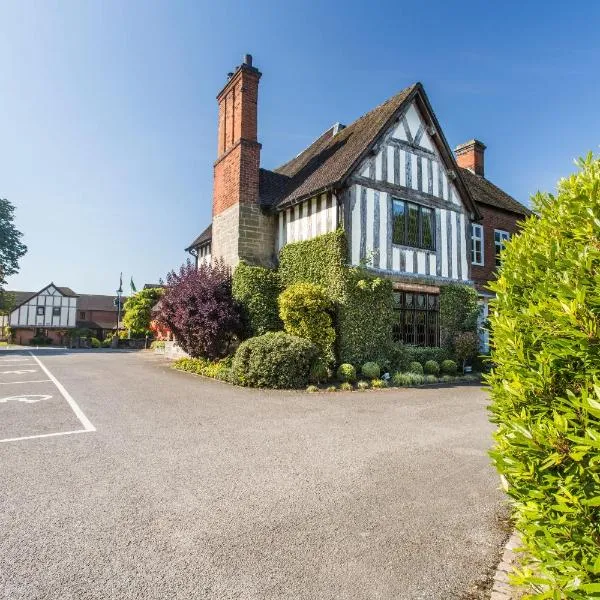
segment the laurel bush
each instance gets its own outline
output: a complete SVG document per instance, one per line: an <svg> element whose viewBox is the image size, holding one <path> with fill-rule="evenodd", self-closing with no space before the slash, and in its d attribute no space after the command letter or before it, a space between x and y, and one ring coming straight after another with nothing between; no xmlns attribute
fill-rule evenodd
<svg viewBox="0 0 600 600"><path fill-rule="evenodd" d="M425 374L430 375L436 376L439 375L440 371L440 366L438 362L434 360L430 360L425 363L425 364L423 368Z"/></svg>
<svg viewBox="0 0 600 600"><path fill-rule="evenodd" d="M361 372L363 376L369 379L376 379L380 377L381 372L380 367L377 363L373 362L367 362L361 366Z"/></svg>
<svg viewBox="0 0 600 600"><path fill-rule="evenodd" d="M340 381L345 382L354 382L357 376L355 367L352 365L347 363L343 363L338 367L337 372L337 376Z"/></svg>
<svg viewBox="0 0 600 600"><path fill-rule="evenodd" d="M456 375L458 370L457 363L454 361L449 359L445 360L441 363L441 372L446 375Z"/></svg>
<svg viewBox="0 0 600 600"><path fill-rule="evenodd" d="M503 262L497 282L491 286L497 295L490 318L493 335L492 358L495 365L487 380L491 388L493 421L497 424L492 458L512 499L516 524L531 561L518 572L518 581L537 584L542 590L531 598L582 599L600 597L600 160L590 155L579 160L579 172L559 182L558 195L539 194L534 197L534 207L540 218L528 218L520 234L509 242L502 254Z"/></svg>

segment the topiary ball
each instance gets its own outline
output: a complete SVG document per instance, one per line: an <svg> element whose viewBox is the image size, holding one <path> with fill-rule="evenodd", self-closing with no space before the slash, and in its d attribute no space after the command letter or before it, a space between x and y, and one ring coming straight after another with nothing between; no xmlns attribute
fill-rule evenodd
<svg viewBox="0 0 600 600"><path fill-rule="evenodd" d="M361 380L362 381L358 381L357 386L358 389L361 390L365 390L369 388L369 384L367 381Z"/></svg>
<svg viewBox="0 0 600 600"><path fill-rule="evenodd" d="M458 369L457 364L455 361L451 360L447 359L449 360L444 360L441 365L441 370L443 374L450 375L456 375Z"/></svg>
<svg viewBox="0 0 600 600"><path fill-rule="evenodd" d="M368 362L362 365L361 371L364 376L369 379L375 379L379 378L381 373L379 364L372 362Z"/></svg>
<svg viewBox="0 0 600 600"><path fill-rule="evenodd" d="M421 364L421 363L415 361L410 363L408 372L412 373L422 375L424 374L424 370L422 365Z"/></svg>
<svg viewBox="0 0 600 600"><path fill-rule="evenodd" d="M337 376L340 381L345 382L354 382L356 379L356 370L354 366L348 363L344 363L339 366L337 372Z"/></svg>
<svg viewBox="0 0 600 600"><path fill-rule="evenodd" d="M424 368L424 370L425 374L437 376L440 372L440 365L434 360L429 360L425 363Z"/></svg>

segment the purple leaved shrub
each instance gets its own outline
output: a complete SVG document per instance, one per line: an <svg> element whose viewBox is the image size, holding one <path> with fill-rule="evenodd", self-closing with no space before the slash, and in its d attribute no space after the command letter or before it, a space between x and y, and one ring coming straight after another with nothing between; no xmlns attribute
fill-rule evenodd
<svg viewBox="0 0 600 600"><path fill-rule="evenodd" d="M232 297L232 282L230 269L222 262L217 260L212 264L202 264L197 268L189 261L180 267L179 272L171 271L166 278L167 287L161 299L157 321L171 330L182 349L195 358L218 359L230 354L236 346L244 330L239 304Z"/></svg>

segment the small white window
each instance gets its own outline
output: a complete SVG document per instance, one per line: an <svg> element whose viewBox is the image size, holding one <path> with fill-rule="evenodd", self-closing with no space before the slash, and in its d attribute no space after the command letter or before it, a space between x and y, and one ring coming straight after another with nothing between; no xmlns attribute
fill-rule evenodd
<svg viewBox="0 0 600 600"><path fill-rule="evenodd" d="M37 306L37 316L44 316L45 314L45 307L43 306Z"/></svg>
<svg viewBox="0 0 600 600"><path fill-rule="evenodd" d="M496 266L501 266L501 253L503 249L506 242L510 239L510 235L508 232L501 230L495 230L494 234L495 254L495 258Z"/></svg>
<svg viewBox="0 0 600 600"><path fill-rule="evenodd" d="M484 265L484 256L483 241L484 239L483 226L479 224L472 224L472 264L477 265Z"/></svg>

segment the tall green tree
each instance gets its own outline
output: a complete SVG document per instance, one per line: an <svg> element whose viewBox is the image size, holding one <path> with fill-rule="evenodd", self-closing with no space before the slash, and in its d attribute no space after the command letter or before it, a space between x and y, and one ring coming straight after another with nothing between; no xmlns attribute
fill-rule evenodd
<svg viewBox="0 0 600 600"><path fill-rule="evenodd" d="M0 199L0 290L6 283L6 278L18 273L19 269L19 259L26 253L27 248L21 241L23 234L14 226L14 207L7 199Z"/></svg>
<svg viewBox="0 0 600 600"><path fill-rule="evenodd" d="M150 332L150 323L152 319L151 311L161 297L163 292L163 288L150 288L143 289L133 295L126 300L124 307L125 312L123 322L124 327L135 334L146 334Z"/></svg>

